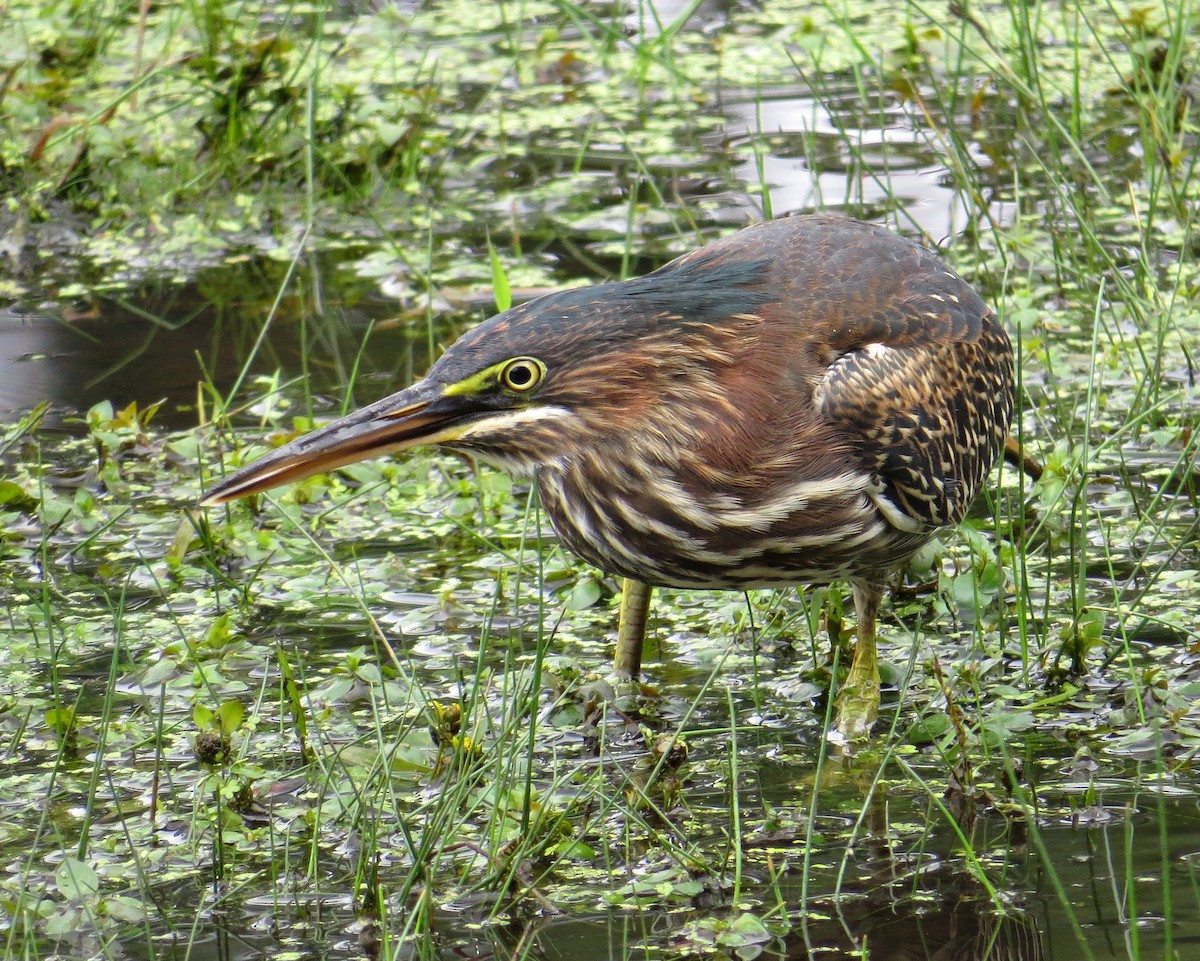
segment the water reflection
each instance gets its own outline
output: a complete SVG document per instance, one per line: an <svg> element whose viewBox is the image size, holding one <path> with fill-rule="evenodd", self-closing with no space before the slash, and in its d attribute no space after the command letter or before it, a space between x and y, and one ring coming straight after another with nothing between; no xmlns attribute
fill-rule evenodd
<svg viewBox="0 0 1200 961"><path fill-rule="evenodd" d="M501 908L499 892L478 890L438 904L435 935L396 942L410 907L393 903L387 931L394 956L432 959L517 957L587 961L648 957L756 957L778 961L1113 961L1134 956L1191 958L1178 947L1196 942L1196 921L1191 891L1199 876L1197 808L1190 798L1163 804L1158 814L1170 823L1171 852L1159 848L1160 825L1140 816L1107 829L1043 828L1040 845L993 849L984 857L1004 862L1002 894L990 895L960 859L891 854L881 847L863 863L867 875L806 900L799 894L800 850L792 851L797 864L773 896L783 896L790 932L780 939L767 933L738 945L728 934L741 917L772 918L766 889L757 890L748 904L730 904L714 889L706 904L678 905L672 910L604 908L604 891L595 892L595 910L562 904L563 914L543 900L532 898ZM201 931L174 945L157 941L153 955L161 959L260 957L283 944L312 956L344 959L371 957L363 919L356 918L350 897L318 897L283 889L247 900L248 914L224 910L207 914ZM128 957L149 957L143 936L122 942ZM1135 955L1122 935L1136 926L1142 951ZM199 888L184 888L194 904L205 900ZM1147 839L1126 837L1140 822ZM622 871L611 878L616 888L629 877ZM1173 940L1177 953L1167 953L1166 939ZM1136 916L1131 888L1136 879ZM816 879L818 890L831 889Z"/></svg>
<svg viewBox="0 0 1200 961"><path fill-rule="evenodd" d="M693 6L692 0L656 0L652 3L645 0L630 5L631 9L624 19L625 26L630 34L651 40L661 35L662 30L672 25ZM684 31L706 31L729 22L731 13L735 6L732 0L701 0L690 13L686 22L681 25Z"/></svg>
<svg viewBox="0 0 1200 961"><path fill-rule="evenodd" d="M682 913L650 919L617 912L559 917L513 912L505 924L481 914L473 925L459 914L451 920L460 932L473 927L480 932L478 938L447 943L425 955L432 958L470 957L478 959L519 957L597 961L655 955L665 943L681 956L741 956L783 961L1024 961L1044 961L1043 937L1031 916L1013 909L1001 915L981 887L961 876L940 890L931 885L897 898L888 888L860 896L849 893L833 902L816 902L799 920L793 917L791 933L780 940L765 933L756 941L750 925L741 929L746 939L737 952L738 939L729 935L737 928L740 911L731 907Z"/></svg>
<svg viewBox="0 0 1200 961"><path fill-rule="evenodd" d="M724 105L728 135L744 158L735 168L737 178L747 184L763 184L775 214L816 209L840 210L855 216L884 219L906 230L919 230L937 243L957 235L968 222L970 213L944 164L945 150L924 122L915 122L897 95L881 93L867 103L856 89L830 89L815 97L807 87L790 91L752 91ZM966 146L982 182L995 158L968 139ZM999 225L1007 222L1016 214L1011 203L988 199L988 216Z"/></svg>
<svg viewBox="0 0 1200 961"><path fill-rule="evenodd" d="M734 171L746 184L761 181L769 191L772 211L791 211L823 208L856 211L903 212L899 219L911 223L936 240L949 236L964 222L966 212L958 192L947 183L945 168L927 142L928 132L916 129L898 107L869 109L853 94L819 99L799 92L754 97L726 105L730 136L760 143L759 156L746 159Z"/></svg>
<svg viewBox="0 0 1200 961"><path fill-rule="evenodd" d="M46 424L59 425L105 399L120 408L133 401L143 406L166 400L156 422L163 426L194 427L198 389L209 381L223 394L248 370L250 374L283 371L285 379L307 379L309 390L297 389L296 396L327 393L340 401L351 384L354 396L347 401L356 405L382 395L398 380L424 368L428 337L424 324L376 324L395 315L395 302L351 289L313 271L292 284L275 311L265 337L259 341L265 318L271 314L280 280L257 265L239 265L212 271L188 283L150 284L116 297L97 296L89 302L0 317L0 414L15 415L48 401L52 406Z"/></svg>
<svg viewBox="0 0 1200 961"><path fill-rule="evenodd" d="M1033 918L1019 910L1000 915L981 887L962 877L943 891L929 891L894 900L881 891L849 904L840 899L827 917L802 922L797 932L788 938L787 959L869 959L873 961L1042 961L1044 956L1042 936Z"/></svg>

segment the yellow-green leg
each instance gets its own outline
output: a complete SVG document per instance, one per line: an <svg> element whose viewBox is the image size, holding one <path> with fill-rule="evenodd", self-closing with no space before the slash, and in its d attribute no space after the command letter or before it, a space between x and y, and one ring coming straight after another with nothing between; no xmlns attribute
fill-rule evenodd
<svg viewBox="0 0 1200 961"><path fill-rule="evenodd" d="M883 592L882 586L875 584L854 584L852 588L857 620L856 630L857 638L853 660L848 674L838 694L835 730L849 742L867 738L878 716L880 701L880 683L877 659L876 636L876 620Z"/></svg>
<svg viewBox="0 0 1200 961"><path fill-rule="evenodd" d="M614 660L614 673L623 678L637 678L640 672L652 587L625 577L622 583L622 594L620 607L617 645Z"/></svg>

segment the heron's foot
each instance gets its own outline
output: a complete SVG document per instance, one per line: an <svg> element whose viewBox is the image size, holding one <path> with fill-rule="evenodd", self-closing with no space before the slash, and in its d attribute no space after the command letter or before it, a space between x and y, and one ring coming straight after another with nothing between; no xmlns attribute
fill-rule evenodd
<svg viewBox="0 0 1200 961"><path fill-rule="evenodd" d="M837 695L834 731L845 743L867 739L878 717L880 704L880 682L873 672L857 671L853 666Z"/></svg>
<svg viewBox="0 0 1200 961"><path fill-rule="evenodd" d="M611 693L610 701L620 697L626 697L641 694L642 684L641 674L633 675L626 671L620 670L611 670L602 678L602 683Z"/></svg>

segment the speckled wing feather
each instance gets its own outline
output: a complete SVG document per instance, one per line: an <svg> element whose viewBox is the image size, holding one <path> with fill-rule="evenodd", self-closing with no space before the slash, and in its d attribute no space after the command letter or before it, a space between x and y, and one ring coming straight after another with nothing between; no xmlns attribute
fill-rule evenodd
<svg viewBox="0 0 1200 961"><path fill-rule="evenodd" d="M1011 350L1004 329L976 293L934 256L913 244L894 258L878 259L860 267L875 274L874 295L858 303L855 311L825 313L826 370L815 391L814 402L821 413L844 437L861 464L878 478L880 504L894 524L915 532L960 522L1002 449L1013 404Z"/></svg>

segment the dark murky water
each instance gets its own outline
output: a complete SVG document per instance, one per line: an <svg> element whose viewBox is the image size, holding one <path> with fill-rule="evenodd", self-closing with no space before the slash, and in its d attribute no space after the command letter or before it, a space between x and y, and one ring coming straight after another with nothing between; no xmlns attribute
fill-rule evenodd
<svg viewBox="0 0 1200 961"><path fill-rule="evenodd" d="M280 374L290 396L322 395L332 404L340 404L352 379L358 390L345 400L352 405L378 396L426 367L427 340L424 323L397 322L397 305L333 270L304 272L276 312L262 342L257 343L282 279L281 271L239 265L211 271L194 281L151 283L84 302L14 309L0 317L0 412L13 417L49 401L52 422L78 416L99 401L110 401L120 409L133 401L142 407L165 400L159 421L168 427L187 428L198 424L197 402L202 393L210 410L213 399L203 389L211 382L222 396L243 376Z"/></svg>

